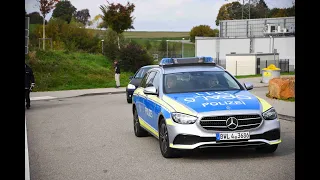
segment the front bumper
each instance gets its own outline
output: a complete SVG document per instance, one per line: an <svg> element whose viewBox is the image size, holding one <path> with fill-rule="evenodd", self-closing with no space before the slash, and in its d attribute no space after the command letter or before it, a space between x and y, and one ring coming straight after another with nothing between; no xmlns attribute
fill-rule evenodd
<svg viewBox="0 0 320 180"><path fill-rule="evenodd" d="M131 99L133 95L133 91L134 93L135 89L126 89L126 95L127 99Z"/></svg>
<svg viewBox="0 0 320 180"><path fill-rule="evenodd" d="M166 119L169 138L169 144L171 148L182 149L194 149L198 148L219 147L228 147L249 146L253 146L270 145L277 144L281 142L280 133L280 123L278 119L272 120L263 120L261 125L257 128L246 130L224 131L222 133L231 132L250 132L250 139L246 140L236 140L216 141L216 133L223 131L205 130L200 124L198 120L195 124L180 124L176 123L171 119Z"/></svg>

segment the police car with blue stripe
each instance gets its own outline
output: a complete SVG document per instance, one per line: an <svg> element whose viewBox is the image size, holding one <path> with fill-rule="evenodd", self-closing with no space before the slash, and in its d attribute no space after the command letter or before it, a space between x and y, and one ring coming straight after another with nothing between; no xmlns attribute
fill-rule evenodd
<svg viewBox="0 0 320 180"><path fill-rule="evenodd" d="M280 136L280 123L275 109L268 103L264 100L248 92L254 87L249 82L242 85L239 81L223 68L215 64L213 57L193 57L191 58L165 58L161 60L158 67L150 69L143 78L139 87L133 92L133 104L132 108L134 127L134 132L137 137L147 136L151 134L156 137L159 141L160 150L164 158L168 158L177 156L181 150L189 150L198 148L221 147L236 147L240 146L253 147L259 152L272 153L277 149L278 145L281 141Z"/></svg>

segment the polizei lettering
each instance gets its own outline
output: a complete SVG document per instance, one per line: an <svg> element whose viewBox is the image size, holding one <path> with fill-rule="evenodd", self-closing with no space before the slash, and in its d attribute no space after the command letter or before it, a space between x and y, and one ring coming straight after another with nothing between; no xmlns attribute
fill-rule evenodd
<svg viewBox="0 0 320 180"><path fill-rule="evenodd" d="M203 107L210 106L227 105L244 105L246 104L242 101L224 101L220 102L210 102L202 103L202 105Z"/></svg>
<svg viewBox="0 0 320 180"><path fill-rule="evenodd" d="M240 95L235 95L223 92L217 92L211 93L207 92L205 93L195 93L197 96L185 98L184 99L185 102L190 103L196 102L198 98L199 99L208 101L217 100L238 100L240 101L231 101L213 102L209 102L214 104L217 103L219 103L216 105L228 105L228 103L234 103L234 105L238 104L235 102L241 102L241 104L245 104L240 100L245 100L252 99L250 96ZM204 104L206 104L205 102Z"/></svg>

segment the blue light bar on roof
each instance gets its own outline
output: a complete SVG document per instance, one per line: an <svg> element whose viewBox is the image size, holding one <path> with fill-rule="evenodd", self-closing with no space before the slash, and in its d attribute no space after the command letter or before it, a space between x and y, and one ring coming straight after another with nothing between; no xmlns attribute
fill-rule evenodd
<svg viewBox="0 0 320 180"><path fill-rule="evenodd" d="M159 65L166 65L183 64L201 64L206 63L210 64L211 63L215 65L215 62L213 58L211 57L190 57L186 58L164 58L160 61Z"/></svg>

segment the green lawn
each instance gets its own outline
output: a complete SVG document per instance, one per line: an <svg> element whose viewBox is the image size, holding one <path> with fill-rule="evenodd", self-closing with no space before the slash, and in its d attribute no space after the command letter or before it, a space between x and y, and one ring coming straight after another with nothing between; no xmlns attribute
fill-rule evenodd
<svg viewBox="0 0 320 180"><path fill-rule="evenodd" d="M36 53L30 52L26 57L26 61L32 68L34 72L36 84L34 91L49 91L64 90L81 89L100 88L115 87L114 72L112 64L105 56L93 54L83 53L67 53L63 51L37 51ZM120 78L121 86L126 86L129 81L129 77L133 75L132 73L122 72Z"/></svg>

